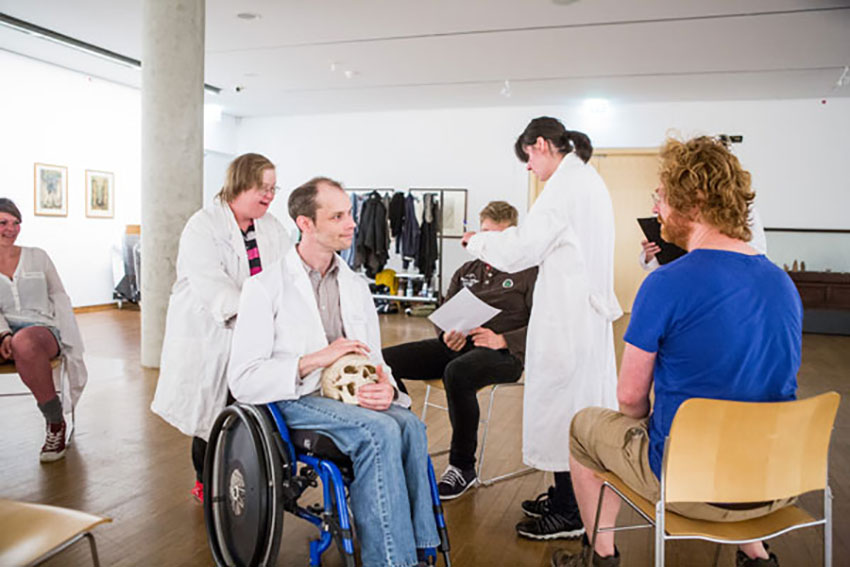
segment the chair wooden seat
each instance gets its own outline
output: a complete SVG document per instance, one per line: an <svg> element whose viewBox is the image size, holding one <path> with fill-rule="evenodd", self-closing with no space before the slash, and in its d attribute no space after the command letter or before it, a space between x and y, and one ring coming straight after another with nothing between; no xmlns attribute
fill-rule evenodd
<svg viewBox="0 0 850 567"><path fill-rule="evenodd" d="M0 499L0 565L36 565L50 558L85 536L89 540L94 564L99 565L94 539L90 532L97 525L111 521L111 519L61 507L27 503Z"/></svg>
<svg viewBox="0 0 850 567"><path fill-rule="evenodd" d="M655 529L655 566L663 567L666 540L699 539L720 543L745 543L764 540L798 529L823 525L824 565L832 566L832 496L827 474L829 443L840 399L838 393L830 392L805 400L765 403L753 403L693 398L682 403L674 418L665 444L660 481L660 500L656 503L647 500L628 487L618 476L610 472L596 474L603 482L599 496L591 540L593 547L598 533L650 527ZM818 490L823 492L823 517L815 518L797 506L790 505L761 517L737 522L705 521L685 517L668 510L667 505L673 503L703 503L718 502L739 503L771 501L793 497ZM600 527L600 511L605 489L611 489L647 522L641 525Z"/></svg>
<svg viewBox="0 0 850 567"><path fill-rule="evenodd" d="M7 361L0 364L0 374L18 374L14 361ZM62 364L62 359L59 355L51 360L51 368L55 369Z"/></svg>
<svg viewBox="0 0 850 567"><path fill-rule="evenodd" d="M716 542L736 542L742 540L766 539L780 535L791 528L802 527L809 524L815 525L818 521L801 508L792 505L785 507L765 516L748 520L733 522L713 522L689 518L667 510L665 517L665 531L669 536L676 537L705 539ZM655 517L655 503L649 501L632 490L616 475L609 472L597 473L597 476L622 493L649 518Z"/></svg>

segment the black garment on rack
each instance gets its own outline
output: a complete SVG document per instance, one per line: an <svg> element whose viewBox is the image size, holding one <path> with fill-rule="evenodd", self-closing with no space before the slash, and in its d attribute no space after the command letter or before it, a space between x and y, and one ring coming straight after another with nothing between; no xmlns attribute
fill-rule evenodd
<svg viewBox="0 0 850 567"><path fill-rule="evenodd" d="M419 253L419 237L420 229L415 210L415 196L409 192L405 201L403 224L400 241L403 260L403 266L406 270L411 259L415 261ZM397 240L397 253L399 244Z"/></svg>
<svg viewBox="0 0 850 567"><path fill-rule="evenodd" d="M439 257L438 237L439 225L439 204L435 194L425 194L424 199L423 221L420 228L419 243L419 252L416 261L416 266L426 279L430 279L436 268L436 262Z"/></svg>
<svg viewBox="0 0 850 567"><path fill-rule="evenodd" d="M405 208L405 203L404 194L401 192L395 192L390 201L388 212L391 236L397 239L396 250L397 254L400 251L398 237L402 232Z"/></svg>
<svg viewBox="0 0 850 567"><path fill-rule="evenodd" d="M371 192L361 209L355 255L355 265L363 265L368 277L373 277L384 268L389 256L388 246L387 213L381 197L377 192Z"/></svg>

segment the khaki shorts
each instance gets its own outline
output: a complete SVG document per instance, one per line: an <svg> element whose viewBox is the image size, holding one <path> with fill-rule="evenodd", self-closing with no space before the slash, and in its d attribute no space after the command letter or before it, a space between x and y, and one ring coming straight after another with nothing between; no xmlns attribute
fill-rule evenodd
<svg viewBox="0 0 850 567"><path fill-rule="evenodd" d="M584 466L599 472L609 471L615 474L630 488L651 502L656 503L660 497L660 484L650 467L648 455L649 443L648 418L635 419L609 409L592 407L579 411L572 421L570 435L570 454ZM793 503L796 499L791 498L762 504L755 504L742 509L703 503L678 503L667 505L670 510L687 517L711 521L730 522L760 517Z"/></svg>

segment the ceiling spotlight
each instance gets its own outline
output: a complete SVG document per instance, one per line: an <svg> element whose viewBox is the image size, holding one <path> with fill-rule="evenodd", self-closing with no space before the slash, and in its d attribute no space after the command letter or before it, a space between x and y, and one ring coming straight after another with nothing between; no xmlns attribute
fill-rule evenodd
<svg viewBox="0 0 850 567"><path fill-rule="evenodd" d="M329 67L330 71L335 73L338 67L337 62L333 61L331 61Z"/></svg>
<svg viewBox="0 0 850 567"><path fill-rule="evenodd" d="M236 15L237 18L248 21L260 19L261 17L260 13L245 12L241 12Z"/></svg>
<svg viewBox="0 0 850 567"><path fill-rule="evenodd" d="M564 6L576 3L579 1L577 0L552 0L553 3L560 6Z"/></svg>
<svg viewBox="0 0 850 567"><path fill-rule="evenodd" d="M353 70L346 70L344 71L344 75L347 79L351 79L354 77L358 74L358 72Z"/></svg>
<svg viewBox="0 0 850 567"><path fill-rule="evenodd" d="M511 98L512 94L511 87L509 80L505 80L499 94L504 97L507 98Z"/></svg>
<svg viewBox="0 0 850 567"><path fill-rule="evenodd" d="M608 112L610 108L610 104L608 100L600 98L592 98L584 100L583 109L590 114L604 114Z"/></svg>

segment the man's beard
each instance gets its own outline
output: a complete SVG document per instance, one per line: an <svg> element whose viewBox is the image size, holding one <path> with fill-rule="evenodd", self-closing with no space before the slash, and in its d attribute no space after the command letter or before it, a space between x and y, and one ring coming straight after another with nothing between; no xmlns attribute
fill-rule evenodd
<svg viewBox="0 0 850 567"><path fill-rule="evenodd" d="M693 229L692 224L685 216L675 210L671 210L669 214L663 217L659 214L658 219L661 224L661 235L662 239L683 249L688 250L688 242Z"/></svg>

